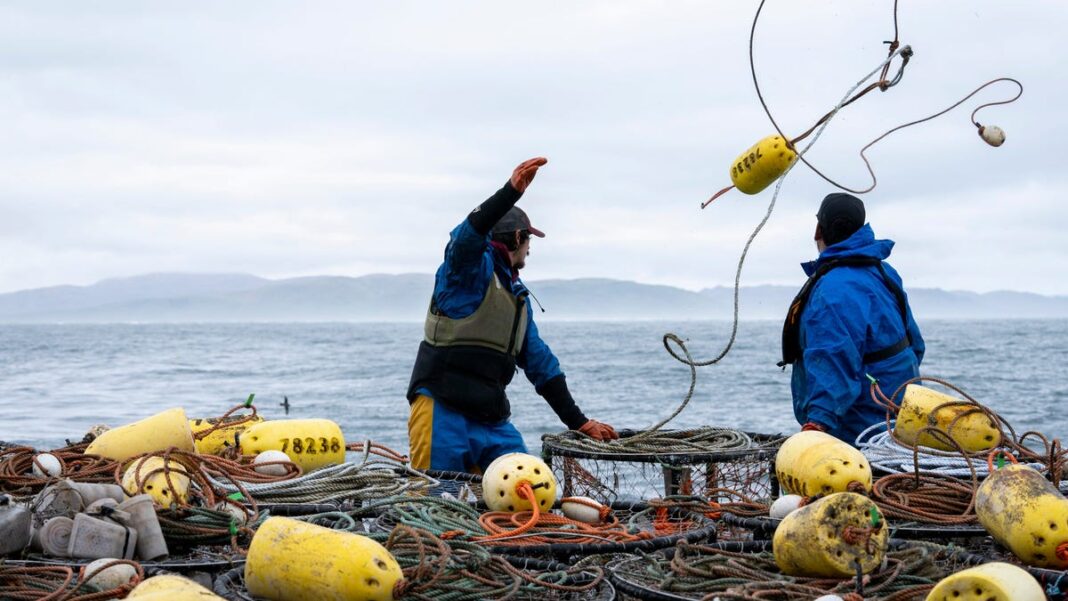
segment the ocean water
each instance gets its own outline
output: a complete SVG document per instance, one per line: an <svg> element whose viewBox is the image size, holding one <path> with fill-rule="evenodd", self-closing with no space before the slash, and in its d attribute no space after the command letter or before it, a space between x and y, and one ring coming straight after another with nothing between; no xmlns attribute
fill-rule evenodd
<svg viewBox="0 0 1068 601"><path fill-rule="evenodd" d="M0 326L0 440L51 448L80 438L93 423L120 425L170 407L183 406L191 417L217 416L255 392L258 410L267 418L283 418L282 398L289 397L291 418L327 417L340 423L348 441L370 439L407 452L405 393L422 324L343 324L52 325ZM728 322L657 323L543 322L538 327L560 359L573 394L587 415L620 427L639 428L654 424L680 404L689 386L689 369L668 356L660 342L665 331L684 337L697 360L717 355L730 334ZM934 321L920 324L929 349L921 372L949 380L1004 415L1020 431L1035 429L1063 439L1068 433L1068 382L1063 365L1068 342L1068 321ZM774 366L779 357L779 322L741 322L736 346L721 365L699 368L696 393L688 408L668 427L714 425L768 432L796 432L789 392L790 373ZM509 388L514 420L533 452L540 449L540 435L562 429L561 423L520 373Z"/></svg>

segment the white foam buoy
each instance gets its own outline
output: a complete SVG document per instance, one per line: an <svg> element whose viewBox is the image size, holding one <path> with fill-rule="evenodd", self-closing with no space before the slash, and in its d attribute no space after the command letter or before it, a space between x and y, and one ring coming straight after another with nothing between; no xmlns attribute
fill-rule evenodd
<svg viewBox="0 0 1068 601"><path fill-rule="evenodd" d="M94 575L100 568L108 564L119 560L112 558L102 558L91 562L85 566L84 574L91 577L86 582L97 586L102 590L115 589L130 582L136 575L136 570L132 565L124 563L114 565L100 571Z"/></svg>
<svg viewBox="0 0 1068 601"><path fill-rule="evenodd" d="M1005 132L999 126L981 126L978 131L979 135L985 142L994 147L998 147L1002 145L1006 138Z"/></svg>
<svg viewBox="0 0 1068 601"><path fill-rule="evenodd" d="M837 595L831 594L832 595L827 595L819 597L814 601L843 601L843 598Z"/></svg>
<svg viewBox="0 0 1068 601"><path fill-rule="evenodd" d="M259 464L283 461L292 461L290 457L285 453L277 450L268 450L260 453L256 456L253 462L255 471L261 474L273 476L284 476L287 472L286 466L278 464L266 465Z"/></svg>
<svg viewBox="0 0 1068 601"><path fill-rule="evenodd" d="M769 510L769 517L776 519L780 519L784 518L790 513L800 507L804 497L797 495L783 495L774 501Z"/></svg>
<svg viewBox="0 0 1068 601"><path fill-rule="evenodd" d="M578 496L565 498L561 503L561 509L565 516L573 520L589 524L597 524L601 523L601 513L604 507L603 505L592 499L587 497Z"/></svg>
<svg viewBox="0 0 1068 601"><path fill-rule="evenodd" d="M42 453L35 456L32 471L33 475L39 478L56 477L62 475L62 465L59 459L54 455L50 453Z"/></svg>
<svg viewBox="0 0 1068 601"><path fill-rule="evenodd" d="M218 503L215 508L218 511L224 512L228 513L236 524L240 526L245 524L248 516L243 509L232 503L223 501Z"/></svg>

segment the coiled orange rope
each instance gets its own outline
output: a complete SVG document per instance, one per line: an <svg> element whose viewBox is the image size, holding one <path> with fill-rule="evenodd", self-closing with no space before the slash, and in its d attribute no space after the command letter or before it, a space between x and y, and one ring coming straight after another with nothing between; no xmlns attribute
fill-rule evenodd
<svg viewBox="0 0 1068 601"><path fill-rule="evenodd" d="M522 480L516 487L517 495L531 503L532 510L518 513L500 512L487 512L479 517L479 524L490 534L472 539L479 543L490 543L507 540L509 545L528 545L560 543L564 541L575 544L588 544L608 542L627 542L653 538L650 532L632 534L612 516L602 524L589 524L551 513L542 513L530 483Z"/></svg>

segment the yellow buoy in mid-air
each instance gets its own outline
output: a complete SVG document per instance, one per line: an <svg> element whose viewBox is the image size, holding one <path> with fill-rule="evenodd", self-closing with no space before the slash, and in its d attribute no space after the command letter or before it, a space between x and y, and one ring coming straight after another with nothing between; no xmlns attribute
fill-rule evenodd
<svg viewBox="0 0 1068 601"><path fill-rule="evenodd" d="M909 445L927 447L947 451L955 451L955 447L944 438L923 430L927 428L937 428L968 452L979 452L997 447L1001 441L1001 433L993 419L974 404L920 385L908 384L906 388L903 400L897 415L894 434L897 439Z"/></svg>
<svg viewBox="0 0 1068 601"><path fill-rule="evenodd" d="M172 447L182 451L194 452L195 448L191 430L183 408L173 408L136 422L105 431L89 444L85 451L86 454L97 455L120 462L139 455L161 451Z"/></svg>
<svg viewBox="0 0 1068 601"><path fill-rule="evenodd" d="M882 563L886 550L889 529L879 514L875 503L866 497L853 493L836 493L793 511L780 521L773 538L773 551L777 565L786 574L793 576L843 578L855 575L855 562L859 564L864 573L869 573Z"/></svg>
<svg viewBox="0 0 1068 601"><path fill-rule="evenodd" d="M1001 562L992 562L967 569L948 576L937 583L927 597L925 601L1044 601L1046 597L1041 585L1027 572L1018 566Z"/></svg>
<svg viewBox="0 0 1068 601"><path fill-rule="evenodd" d="M245 585L250 596L275 601L344 601L354 599L369 601L393 601L395 585L404 578L396 559L379 543L364 536L331 529L284 517L270 517L257 529L248 551L245 567Z"/></svg>
<svg viewBox="0 0 1068 601"><path fill-rule="evenodd" d="M484 499L491 510L511 512L529 511L533 509L531 502L519 494L519 484L524 481L531 486L534 498L540 511L545 512L550 510L555 502L557 485L555 477L547 464L537 457L522 453L510 453L497 458L487 468L483 475L482 487Z"/></svg>
<svg viewBox="0 0 1068 601"><path fill-rule="evenodd" d="M250 426L237 437L242 455L257 455L265 451L272 450L280 451L286 455L306 473L330 465L343 463L345 459L345 440L338 423L325 419L298 419L265 421Z"/></svg>
<svg viewBox="0 0 1068 601"><path fill-rule="evenodd" d="M992 472L979 487L975 496L975 510L980 522L993 538L1009 549L1022 561L1035 566L1060 570L1068 569L1068 502L1058 489L1037 471L1025 465L1008 465Z"/></svg>
<svg viewBox="0 0 1068 601"><path fill-rule="evenodd" d="M765 137L736 158L730 169L730 179L738 190L746 194L757 194L774 182L797 160L797 155L782 136L776 134Z"/></svg>
<svg viewBox="0 0 1068 601"><path fill-rule="evenodd" d="M848 444L828 434L817 431L803 431L789 437L778 450L775 461L775 472L784 493L806 496L814 496L847 491L852 483L856 482L870 492L872 484L872 472L864 455Z"/></svg>

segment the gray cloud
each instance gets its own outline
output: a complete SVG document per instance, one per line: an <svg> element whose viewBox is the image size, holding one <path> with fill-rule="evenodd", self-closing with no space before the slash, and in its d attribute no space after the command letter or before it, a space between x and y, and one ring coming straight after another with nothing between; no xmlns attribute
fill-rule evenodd
<svg viewBox="0 0 1068 601"><path fill-rule="evenodd" d="M663 3L616 0L529 6L512 3L349 2L109 3L9 3L0 9L0 247L0 291L157 271L245 271L270 277L320 273L429 272L435 268L448 232L470 208L503 183L516 162L539 153L551 158L522 203L551 236L535 243L528 278L604 276L698 288L729 283L742 244L770 201L770 190L752 198L733 192L701 212L698 203L727 182L727 166L734 156L771 130L752 90L745 53L752 6L694 1ZM1066 295L1065 182L1058 149L1068 127L1054 110L1066 90L1058 49L1068 6L1051 0L1018 5L956 0L901 6L901 37L918 51L902 85L847 108L810 155L822 169L852 186L868 182L856 149L891 126L940 110L988 78L1012 74L1028 86L1021 103L980 112L979 120L1005 126L1010 140L996 151L981 144L967 118L976 103L1004 98L1011 88L996 87L934 123L901 132L870 152L881 184L866 200L877 233L898 240L894 261L910 284L981 290L1011 288ZM757 62L768 103L788 132L803 130L884 57L891 2L769 2L757 38ZM755 245L744 275L745 283L793 283L801 279L796 264L815 253L811 238L815 205L831 187L800 167L787 180L775 215Z"/></svg>

